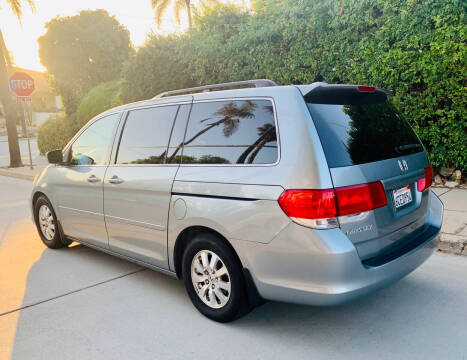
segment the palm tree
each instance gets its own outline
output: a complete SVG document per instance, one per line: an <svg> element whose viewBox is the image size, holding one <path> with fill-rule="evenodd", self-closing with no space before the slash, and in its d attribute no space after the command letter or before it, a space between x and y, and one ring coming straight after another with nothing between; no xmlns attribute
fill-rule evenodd
<svg viewBox="0 0 467 360"><path fill-rule="evenodd" d="M9 90L8 81L8 69L11 65L11 63L8 52L4 44L3 35L0 30L0 101L3 106L6 123L9 147L10 159L10 167L17 167L22 166L21 158L18 140L18 136L16 126L16 114L15 105L13 101L12 96ZM6 0L7 4L20 22L22 13L22 0ZM24 0L31 8L33 10L35 9L33 0Z"/></svg>
<svg viewBox="0 0 467 360"><path fill-rule="evenodd" d="M192 26L192 0L151 0L151 6L155 13L155 19L159 28L162 22L162 18L164 14L167 10L170 5L173 4L174 10L174 14L176 22L180 25L180 16L182 11L186 11L190 29ZM219 0L198 0L197 3L198 7L203 11L207 8L215 5L219 3Z"/></svg>
<svg viewBox="0 0 467 360"><path fill-rule="evenodd" d="M277 141L276 134L275 126L267 123L257 128L259 138L252 144L241 154L237 160L238 165L239 164L247 163L251 164L254 160L261 149L269 142L273 141Z"/></svg>
<svg viewBox="0 0 467 360"><path fill-rule="evenodd" d="M229 137L238 129L238 125L241 119L254 117L254 111L257 105L251 101L245 101L240 107L233 102L228 103L212 114L213 117L220 116L222 118L209 124L203 129L184 142L182 141L178 146L170 158L170 163L175 158L178 152L182 147L191 143L207 131L220 125L223 125L223 133L225 137ZM212 118L210 117L199 121L202 122L212 120Z"/></svg>

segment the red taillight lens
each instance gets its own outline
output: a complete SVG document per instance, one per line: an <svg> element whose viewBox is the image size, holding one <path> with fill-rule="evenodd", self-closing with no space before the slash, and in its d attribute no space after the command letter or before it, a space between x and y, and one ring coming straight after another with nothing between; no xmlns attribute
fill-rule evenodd
<svg viewBox="0 0 467 360"><path fill-rule="evenodd" d="M385 192L381 181L371 183L345 187L337 188L336 191L339 216L352 214L367 211L387 205L387 201Z"/></svg>
<svg viewBox="0 0 467 360"><path fill-rule="evenodd" d="M322 190L287 190L279 197L279 204L282 209L289 217L305 219L318 219L329 218L337 216L337 211L336 207L335 194L333 189L326 189Z"/></svg>
<svg viewBox="0 0 467 360"><path fill-rule="evenodd" d="M279 204L287 216L295 218L306 219L323 219L352 214L367 211L387 205L387 201L385 192L382 183L377 182L333 189L315 190L288 190L283 193L279 199Z"/></svg>
<svg viewBox="0 0 467 360"><path fill-rule="evenodd" d="M372 86L364 86L360 85L356 88L358 88L358 91L363 92L375 92L376 88Z"/></svg>
<svg viewBox="0 0 467 360"><path fill-rule="evenodd" d="M425 173L425 177L417 181L417 188L419 192L421 192L427 189L431 186L433 178L432 177L432 169L431 165L424 169Z"/></svg>

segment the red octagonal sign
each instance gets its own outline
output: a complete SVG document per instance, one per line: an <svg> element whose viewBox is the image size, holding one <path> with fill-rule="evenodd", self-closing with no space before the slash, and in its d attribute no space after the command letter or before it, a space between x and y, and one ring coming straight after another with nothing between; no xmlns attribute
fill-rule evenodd
<svg viewBox="0 0 467 360"><path fill-rule="evenodd" d="M10 89L19 97L28 97L31 95L35 88L34 84L34 80L31 76L24 72L14 72L9 79Z"/></svg>

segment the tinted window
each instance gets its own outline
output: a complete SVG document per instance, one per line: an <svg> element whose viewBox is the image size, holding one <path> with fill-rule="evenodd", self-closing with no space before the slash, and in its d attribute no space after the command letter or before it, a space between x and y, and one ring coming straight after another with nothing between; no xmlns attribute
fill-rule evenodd
<svg viewBox="0 0 467 360"><path fill-rule="evenodd" d="M272 103L267 100L236 100L234 101L225 101L198 103L193 105L189 121L183 149L183 163L224 164L268 164L275 163L278 158L278 150L275 124Z"/></svg>
<svg viewBox="0 0 467 360"><path fill-rule="evenodd" d="M385 101L380 103L363 104L334 105L307 103L321 140L329 166L336 167L355 165L392 158L423 151L423 147L413 130L389 102Z"/></svg>
<svg viewBox="0 0 467 360"><path fill-rule="evenodd" d="M71 165L102 165L107 164L107 159L108 159L110 143L112 139L115 126L121 114L114 114L101 118L88 127L74 142L71 147Z"/></svg>
<svg viewBox="0 0 467 360"><path fill-rule="evenodd" d="M165 163L167 148L171 131L178 106L164 106L130 111L125 124L120 142L117 158L117 164L160 164Z"/></svg>
<svg viewBox="0 0 467 360"><path fill-rule="evenodd" d="M181 159L182 152L183 140L185 133L187 120L189 115L191 105L185 104L180 106L173 129L167 154L167 163L180 163Z"/></svg>

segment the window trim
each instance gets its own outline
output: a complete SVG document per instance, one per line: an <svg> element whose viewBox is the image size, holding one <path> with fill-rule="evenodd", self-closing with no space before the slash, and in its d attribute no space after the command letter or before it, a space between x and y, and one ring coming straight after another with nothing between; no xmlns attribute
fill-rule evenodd
<svg viewBox="0 0 467 360"><path fill-rule="evenodd" d="M122 119L122 114L126 111L122 110L112 112L99 114L91 120L79 130L64 148L61 153L68 153L70 149L79 137L90 127L95 123L100 120L106 117L118 114L119 116L113 129L111 139L108 146L108 152L105 164L87 165L77 165L69 164L59 165L67 168L90 167L107 167L111 161L112 154L115 137L121 121Z"/></svg>
<svg viewBox="0 0 467 360"><path fill-rule="evenodd" d="M121 141L123 134L128 118L130 112L138 110L154 108L172 106L178 107L173 121L172 126L168 140L167 147L169 146L176 120L181 106L186 104L188 105L192 105L192 101L185 101L181 102L176 102L157 104L153 104L149 105L125 109L125 115L122 120L122 124L119 128L115 138L116 142L114 145L115 147L116 144L115 151L112 151L112 157L108 166L109 167L172 167L176 167L180 166L180 163L162 164L116 164ZM186 132L186 128L188 121L185 125L185 134ZM190 111L191 113L191 106Z"/></svg>
<svg viewBox="0 0 467 360"><path fill-rule="evenodd" d="M277 145L278 156L276 162L268 164L188 164L181 162L179 167L267 167L276 166L280 163L281 157L281 150L280 133L278 124L277 111L275 102L273 97L265 96L250 96L246 97L235 97L221 98L207 99L193 100L192 107L186 126L184 140L185 141L187 131L189 123L191 119L191 111L194 105L198 103L231 101L260 100L267 100L271 102L273 109L274 122L276 129ZM182 151L182 160L184 154L185 146L183 146Z"/></svg>

